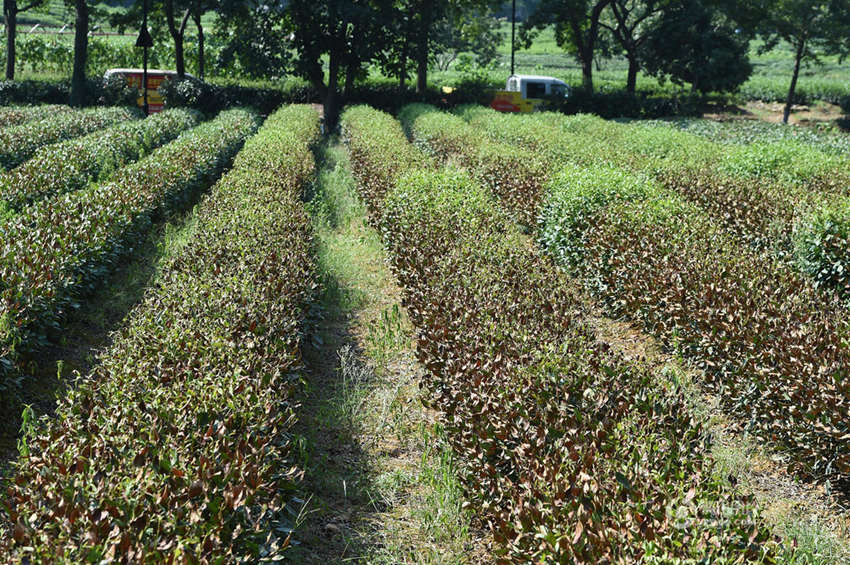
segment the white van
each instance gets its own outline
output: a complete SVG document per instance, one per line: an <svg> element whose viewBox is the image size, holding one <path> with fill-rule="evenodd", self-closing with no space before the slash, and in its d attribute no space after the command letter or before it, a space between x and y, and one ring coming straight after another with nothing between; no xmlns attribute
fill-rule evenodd
<svg viewBox="0 0 850 565"><path fill-rule="evenodd" d="M530 75L511 75L507 80L505 91L496 91L490 106L497 111L527 113L545 107L547 100L569 96L569 86L563 81L554 77Z"/></svg>
<svg viewBox="0 0 850 565"><path fill-rule="evenodd" d="M569 87L563 80L548 76L526 75L511 75L507 80L505 91L512 92L520 92L522 99L540 99L550 97L565 97L569 95Z"/></svg>

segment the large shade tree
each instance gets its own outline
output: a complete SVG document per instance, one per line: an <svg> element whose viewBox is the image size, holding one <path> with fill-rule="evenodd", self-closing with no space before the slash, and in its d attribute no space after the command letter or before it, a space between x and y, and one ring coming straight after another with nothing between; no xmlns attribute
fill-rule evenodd
<svg viewBox="0 0 850 565"><path fill-rule="evenodd" d="M693 92L734 91L751 76L752 68L748 58L750 36L715 2L710 3L704 0L677 0L666 8L654 31L641 47L641 58L645 71L660 78L669 78L676 84L690 83Z"/></svg>
<svg viewBox="0 0 850 565"><path fill-rule="evenodd" d="M783 122L788 123L794 99L801 65L807 62L817 62L821 56L841 52L845 41L850 34L850 0L762 0L757 27L765 42L761 50L765 51L773 48L781 41L785 41L792 46L794 54L794 64L783 114Z"/></svg>
<svg viewBox="0 0 850 565"><path fill-rule="evenodd" d="M593 91L593 66L600 30L600 22L603 12L613 0L543 0L523 24L520 35L522 42L526 45L530 44L537 32L549 26L554 26L556 43L576 57L582 68L582 81L584 88L591 92Z"/></svg>
<svg viewBox="0 0 850 565"><path fill-rule="evenodd" d="M646 42L657 30L657 25L665 9L671 4L671 0L611 0L606 16L600 20L600 25L609 31L621 48L628 62L627 81L627 92L635 93L637 76L640 66L640 50Z"/></svg>
<svg viewBox="0 0 850 565"><path fill-rule="evenodd" d="M214 32L215 39L221 46L217 63L220 68L237 70L236 74L257 78L277 78L285 74L290 63L288 14L284 6L279 4L269 5L260 0L210 0L217 16Z"/></svg>
<svg viewBox="0 0 850 565"><path fill-rule="evenodd" d="M382 38L387 29L385 18L392 13L391 0L330 0L323 2L312 0L291 0L287 5L286 19L290 35L290 46L296 53L293 63L293 70L312 84L319 92L323 100L325 125L331 130L336 127L342 102L340 88L340 80L343 75L349 81L354 80L360 68L372 58L383 42ZM323 66L327 60L327 72Z"/></svg>

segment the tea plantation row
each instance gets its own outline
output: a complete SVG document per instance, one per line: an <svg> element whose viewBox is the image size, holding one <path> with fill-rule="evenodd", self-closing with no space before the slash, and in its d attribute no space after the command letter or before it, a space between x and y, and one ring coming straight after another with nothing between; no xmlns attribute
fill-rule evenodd
<svg viewBox="0 0 850 565"><path fill-rule="evenodd" d="M427 371L424 386L456 453L469 502L493 532L498 562L727 562L770 562L781 549L765 528L752 501L732 492L717 478L702 427L682 393L643 367L622 358L585 328L581 302L566 274L545 254L534 249L486 188L463 171L441 168L408 144L400 124L388 115L366 107L355 107L343 113L343 135L349 147L354 173L375 225L379 227L395 273L403 288L405 305L418 332L417 355Z"/></svg>
<svg viewBox="0 0 850 565"><path fill-rule="evenodd" d="M293 392L299 380L301 320L316 288L310 225L300 194L316 171L310 147L319 135L318 114L307 106L279 109L245 145L231 168L199 206L194 227L182 252L165 262L141 303L134 308L93 371L60 400L55 417L42 420L27 438L3 504L0 562L249 562L276 558L289 542L294 486L300 471L293 464L293 442L288 432L294 420ZM39 237L48 237L47 253L35 255L15 283L27 298L13 314L31 322L36 312L50 319L72 293L77 281L99 275L108 260L126 249L159 213L213 180L257 126L256 115L241 110L226 112L120 172L110 183L26 208Z"/></svg>
<svg viewBox="0 0 850 565"><path fill-rule="evenodd" d="M523 132L520 117L511 129L511 119L493 113L474 117L475 128L459 118L421 106L411 106L401 113L416 141L433 154L458 161L501 198L504 207L525 223L537 218L536 233L541 246L584 283L584 287L601 298L613 314L626 315L705 370L706 383L717 392L726 407L750 427L789 452L797 469L805 476L850 477L850 407L847 400L850 394L850 325L845 304L771 255L735 240L712 215L653 178L595 160L602 147L588 143L585 150L574 140L565 141L561 159L551 157L544 163L536 152L481 138L481 131ZM544 121L536 119L526 132L545 127Z"/></svg>
<svg viewBox="0 0 850 565"><path fill-rule="evenodd" d="M7 396L19 374L18 361L43 346L50 335L58 332L61 321L69 309L74 309L80 296L103 281L117 260L127 255L158 218L189 203L218 177L245 141L258 127L258 116L245 110L229 110L211 121L186 132L174 141L158 149L142 160L123 168L109 181L35 203L5 222L3 239L0 243L0 298L0 391Z"/></svg>

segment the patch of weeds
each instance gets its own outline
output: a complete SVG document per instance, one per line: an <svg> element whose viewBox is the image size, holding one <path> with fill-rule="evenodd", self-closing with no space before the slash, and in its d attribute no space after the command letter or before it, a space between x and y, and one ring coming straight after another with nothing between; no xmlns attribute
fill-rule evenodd
<svg viewBox="0 0 850 565"><path fill-rule="evenodd" d="M391 359L397 355L410 343L403 326L402 316L399 304L395 303L381 313L380 318L369 323L367 338L367 355L376 362L377 367L384 367Z"/></svg>
<svg viewBox="0 0 850 565"><path fill-rule="evenodd" d="M364 420L365 405L370 393L369 384L372 379L372 373L367 365L361 362L352 346L346 344L338 351L339 363L339 389L335 399L335 407L341 421L353 433L361 426Z"/></svg>

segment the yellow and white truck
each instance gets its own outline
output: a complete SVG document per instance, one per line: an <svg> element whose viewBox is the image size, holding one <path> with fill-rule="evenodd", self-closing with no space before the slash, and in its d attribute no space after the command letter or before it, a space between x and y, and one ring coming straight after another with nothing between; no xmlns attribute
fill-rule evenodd
<svg viewBox="0 0 850 565"><path fill-rule="evenodd" d="M505 90L496 92L490 106L498 111L526 113L531 112L553 98L562 98L569 95L569 87L564 81L550 76L520 75L515 74L507 78Z"/></svg>

